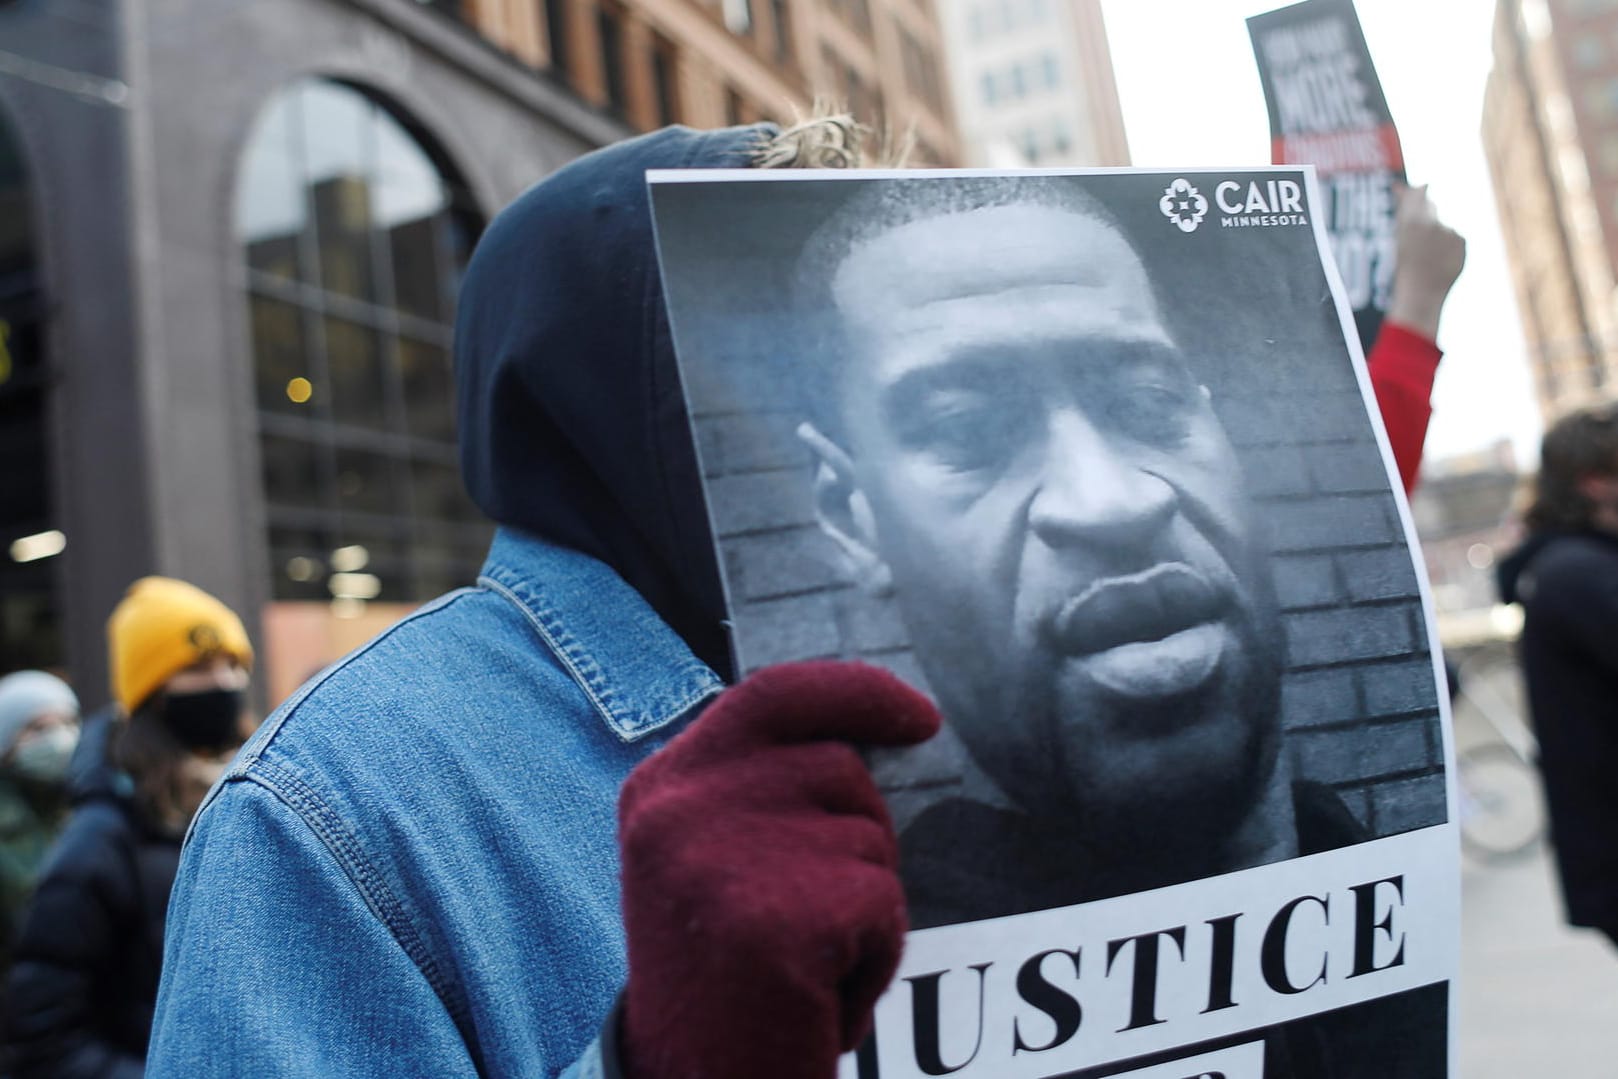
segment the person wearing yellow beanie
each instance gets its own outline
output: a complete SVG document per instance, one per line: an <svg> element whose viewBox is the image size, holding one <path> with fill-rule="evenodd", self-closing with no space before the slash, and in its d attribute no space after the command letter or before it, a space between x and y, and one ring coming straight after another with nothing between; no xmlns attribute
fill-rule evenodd
<svg viewBox="0 0 1618 1079"><path fill-rule="evenodd" d="M94 1060L117 1074L140 1074L157 990L166 903L178 865L181 838L208 790L218 780L251 728L245 697L254 654L241 620L219 600L185 581L149 576L132 584L106 624L115 704L87 722L84 742L101 747L84 766L105 781L76 785L77 807L57 841L22 920L5 989L9 1012L0 1049L17 1078L60 1074L64 1059Z"/></svg>
<svg viewBox="0 0 1618 1079"><path fill-rule="evenodd" d="M186 582L168 577L151 576L135 581L112 614L107 625L113 692L126 714L133 714L153 693L178 673L221 656L231 659L244 670L252 670L253 651L243 624L234 612L210 594Z"/></svg>

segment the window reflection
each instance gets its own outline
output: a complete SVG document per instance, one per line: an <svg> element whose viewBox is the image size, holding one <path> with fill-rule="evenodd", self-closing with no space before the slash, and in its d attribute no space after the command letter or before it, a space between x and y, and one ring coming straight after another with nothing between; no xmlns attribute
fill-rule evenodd
<svg viewBox="0 0 1618 1079"><path fill-rule="evenodd" d="M380 350L379 334L367 326L341 318L329 317L324 320L325 346L330 371L332 418L339 424L387 431L387 375Z"/></svg>
<svg viewBox="0 0 1618 1079"><path fill-rule="evenodd" d="M310 188L317 230L321 286L329 291L360 300L376 301L372 271L370 198L371 189L365 179L351 176L336 176L317 182Z"/></svg>
<svg viewBox="0 0 1618 1079"><path fill-rule="evenodd" d="M445 241L445 222L439 215L402 221L389 229L387 238L389 262L397 306L402 311L414 317L430 320L441 320L447 317L450 301L445 294L447 282L436 270L450 255L449 245Z"/></svg>
<svg viewBox="0 0 1618 1079"><path fill-rule="evenodd" d="M482 223L467 191L395 114L354 87L326 80L308 80L283 92L264 107L242 156L234 220L247 271L247 311L253 347L274 596L279 599L331 599L332 552L363 547L380 587L375 599L420 600L473 578L487 542L487 526L463 492L455 466L453 396L449 353L454 295Z"/></svg>
<svg viewBox="0 0 1618 1079"><path fill-rule="evenodd" d="M474 521L477 512L464 493L458 470L452 463L422 461L412 461L411 471L416 503L423 515L443 521Z"/></svg>
<svg viewBox="0 0 1618 1079"><path fill-rule="evenodd" d="M336 451L336 472L335 483L339 506L343 511L390 515L398 509L402 500L396 488L393 472L394 459L382 453L338 447ZM354 537L344 536L346 542Z"/></svg>
<svg viewBox="0 0 1618 1079"><path fill-rule="evenodd" d="M454 440L453 390L451 362L447 350L435 344L402 338L399 343L401 372L403 379L408 428L412 435L449 442Z"/></svg>
<svg viewBox="0 0 1618 1079"><path fill-rule="evenodd" d="M248 265L254 270L285 278L298 277L299 238L306 231L303 186L297 172L290 97L284 95L271 103L263 112L242 163L237 204L237 232L247 250Z"/></svg>
<svg viewBox="0 0 1618 1079"><path fill-rule="evenodd" d="M371 135L377 105L350 87L321 80L312 80L304 83L295 91L301 128L298 134L300 173L305 185L312 189L333 178L365 178L375 173L370 161Z"/></svg>
<svg viewBox="0 0 1618 1079"><path fill-rule="evenodd" d="M335 533L323 528L297 527L273 523L269 531L271 564L276 582L276 596L281 599L322 600L330 598L326 579L330 570L328 560L335 544Z"/></svg>
<svg viewBox="0 0 1618 1079"><path fill-rule="evenodd" d="M261 441L266 499L273 517L276 510L284 508L327 508L332 505L320 445L309 440L267 434Z"/></svg>
<svg viewBox="0 0 1618 1079"><path fill-rule="evenodd" d="M306 415L316 400L313 391L315 379L308 365L308 354L302 339L300 309L292 304L258 295L249 295L249 314L255 350L257 387L260 408L270 411ZM298 394L288 395L287 387L299 377L309 379L311 386L310 397L302 402L295 401Z"/></svg>

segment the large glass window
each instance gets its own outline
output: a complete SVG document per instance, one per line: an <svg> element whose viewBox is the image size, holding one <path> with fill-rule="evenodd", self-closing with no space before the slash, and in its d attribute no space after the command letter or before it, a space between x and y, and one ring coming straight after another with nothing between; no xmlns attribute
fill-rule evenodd
<svg viewBox="0 0 1618 1079"><path fill-rule="evenodd" d="M274 599L417 602L475 577L490 530L461 488L456 461L450 346L455 294L481 223L467 189L388 108L350 85L311 79L284 91L267 106L252 132L239 181L234 224L244 252Z"/></svg>

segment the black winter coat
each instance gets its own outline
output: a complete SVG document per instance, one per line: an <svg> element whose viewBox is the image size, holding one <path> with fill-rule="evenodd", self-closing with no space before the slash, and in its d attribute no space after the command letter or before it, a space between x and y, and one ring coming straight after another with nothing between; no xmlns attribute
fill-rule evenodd
<svg viewBox="0 0 1618 1079"><path fill-rule="evenodd" d="M161 968L164 919L180 853L179 838L148 827L130 799L99 768L94 775L75 775L83 801L74 812L48 858L38 886L24 914L0 1013L4 1025L0 1073L13 1079L103 1077L134 1079L142 1075Z"/></svg>
<svg viewBox="0 0 1618 1079"><path fill-rule="evenodd" d="M1618 537L1592 532L1540 534L1500 565L1502 598L1523 604L1525 617L1520 652L1539 749L1554 842L1569 922L1603 929L1618 939Z"/></svg>

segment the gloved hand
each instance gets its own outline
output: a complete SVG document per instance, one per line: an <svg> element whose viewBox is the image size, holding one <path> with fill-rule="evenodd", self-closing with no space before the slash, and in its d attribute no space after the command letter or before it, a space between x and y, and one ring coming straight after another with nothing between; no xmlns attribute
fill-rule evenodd
<svg viewBox="0 0 1618 1079"><path fill-rule="evenodd" d="M872 1008L897 966L907 921L893 828L875 785L854 746L902 746L924 741L938 731L940 717L927 699L883 670L855 663L809 662L766 668L723 693L693 725L628 777L620 802L623 902L630 968L618 1043L628 1079L832 1079L838 1055L856 1047L870 1031Z"/></svg>

